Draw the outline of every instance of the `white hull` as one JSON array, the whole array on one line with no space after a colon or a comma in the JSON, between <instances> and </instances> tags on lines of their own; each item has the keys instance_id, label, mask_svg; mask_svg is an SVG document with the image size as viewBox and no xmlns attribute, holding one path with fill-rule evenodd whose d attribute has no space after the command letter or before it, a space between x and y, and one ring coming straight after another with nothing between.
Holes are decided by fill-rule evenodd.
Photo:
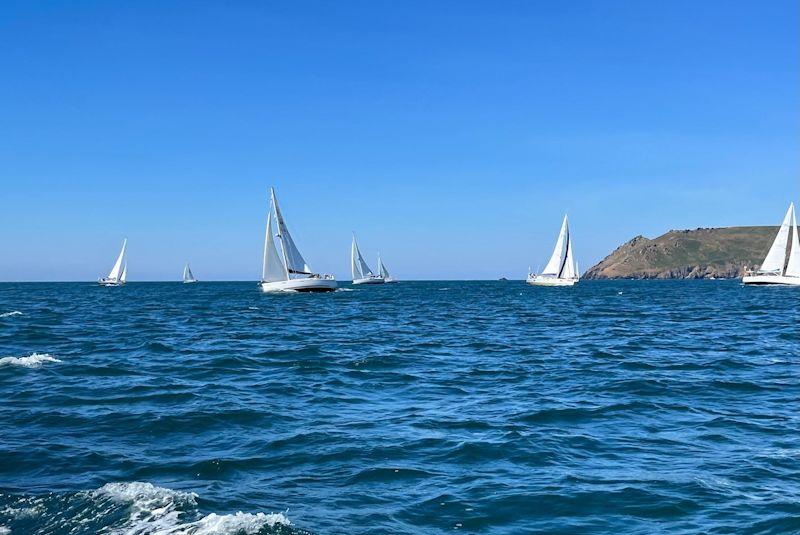
<instances>
[{"instance_id":1,"label":"white hull","mask_svg":"<svg viewBox=\"0 0 800 535\"><path fill-rule=\"evenodd\" d=\"M183 284L190 284L198 282L197 280L185 280L184 279Z\"/></svg>"},{"instance_id":2,"label":"white hull","mask_svg":"<svg viewBox=\"0 0 800 535\"><path fill-rule=\"evenodd\" d=\"M527 283L536 286L551 286L555 287L572 286L578 282L578 278L559 278L552 276L528 276Z\"/></svg>"},{"instance_id":3,"label":"white hull","mask_svg":"<svg viewBox=\"0 0 800 535\"><path fill-rule=\"evenodd\" d=\"M102 286L106 286L108 287L115 286L121 286L125 284L125 282L123 281L105 279L101 279L97 282Z\"/></svg>"},{"instance_id":4,"label":"white hull","mask_svg":"<svg viewBox=\"0 0 800 535\"><path fill-rule=\"evenodd\" d=\"M795 286L800 286L800 277L790 277L779 275L768 275L748 275L743 277L742 282L746 285L772 285Z\"/></svg>"},{"instance_id":5,"label":"white hull","mask_svg":"<svg viewBox=\"0 0 800 535\"><path fill-rule=\"evenodd\" d=\"M379 284L384 284L386 281L382 277L376 276L368 277L358 279L354 279L352 282L353 285L362 285L366 284L370 285Z\"/></svg>"},{"instance_id":6,"label":"white hull","mask_svg":"<svg viewBox=\"0 0 800 535\"><path fill-rule=\"evenodd\" d=\"M282 281L270 282L260 282L261 291L269 293L276 292L328 292L336 290L338 286L336 280L331 278L301 278Z\"/></svg>"}]
</instances>

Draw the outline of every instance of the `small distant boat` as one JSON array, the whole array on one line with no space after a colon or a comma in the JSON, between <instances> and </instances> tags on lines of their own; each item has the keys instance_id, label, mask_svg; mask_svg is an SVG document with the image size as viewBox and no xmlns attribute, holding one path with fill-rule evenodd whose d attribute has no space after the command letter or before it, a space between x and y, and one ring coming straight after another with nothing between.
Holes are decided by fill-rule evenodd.
<instances>
[{"instance_id":1,"label":"small distant boat","mask_svg":"<svg viewBox=\"0 0 800 535\"><path fill-rule=\"evenodd\" d=\"M528 284L540 286L572 286L579 281L579 275L578 266L573 257L573 245L570 233L567 216L565 214L559 235L550 260L541 274L529 273L527 279Z\"/></svg>"},{"instance_id":2,"label":"small distant boat","mask_svg":"<svg viewBox=\"0 0 800 535\"><path fill-rule=\"evenodd\" d=\"M353 238L351 248L351 265L352 285L375 284L384 284L385 281L383 276L374 274L365 261L358 247L355 233L353 233Z\"/></svg>"},{"instance_id":3,"label":"small distant boat","mask_svg":"<svg viewBox=\"0 0 800 535\"><path fill-rule=\"evenodd\" d=\"M122 248L118 256L114 265L109 273L106 277L99 279L99 284L103 286L121 286L126 283L127 275L127 265L126 252L127 238L123 242Z\"/></svg>"},{"instance_id":4,"label":"small distant boat","mask_svg":"<svg viewBox=\"0 0 800 535\"><path fill-rule=\"evenodd\" d=\"M380 254L378 256L378 262L379 274L383 279L386 284L399 282L392 277L385 265L382 261Z\"/></svg>"},{"instance_id":5,"label":"small distant boat","mask_svg":"<svg viewBox=\"0 0 800 535\"><path fill-rule=\"evenodd\" d=\"M262 291L267 292L325 292L334 291L337 287L337 283L333 275L324 275L313 273L292 239L278 205L274 189L270 189L270 206L267 220L261 280L259 284ZM276 242L281 245L279 254Z\"/></svg>"},{"instance_id":6,"label":"small distant boat","mask_svg":"<svg viewBox=\"0 0 800 535\"><path fill-rule=\"evenodd\" d=\"M194 277L192 272L188 263L185 266L183 273L183 283L186 284L194 283L198 282L196 278Z\"/></svg>"},{"instance_id":7,"label":"small distant boat","mask_svg":"<svg viewBox=\"0 0 800 535\"><path fill-rule=\"evenodd\" d=\"M746 285L771 285L800 286L800 241L798 234L794 204L791 203L778 232L760 268L754 272L746 272L741 280ZM787 246L789 242L790 229L792 235L790 248L787 256Z\"/></svg>"}]
</instances>

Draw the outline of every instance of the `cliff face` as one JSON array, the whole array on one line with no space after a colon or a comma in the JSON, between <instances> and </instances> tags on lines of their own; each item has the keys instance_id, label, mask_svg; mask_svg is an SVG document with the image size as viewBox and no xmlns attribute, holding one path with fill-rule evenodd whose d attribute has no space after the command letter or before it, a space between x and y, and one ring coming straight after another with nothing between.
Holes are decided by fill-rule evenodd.
<instances>
[{"instance_id":1,"label":"cliff face","mask_svg":"<svg viewBox=\"0 0 800 535\"><path fill-rule=\"evenodd\" d=\"M731 227L688 230L672 230L654 240L638 236L619 247L608 256L585 273L582 278L591 279L628 278L645 279L726 278L740 277L746 268L758 267L763 260L777 232L778 227Z\"/></svg>"}]
</instances>

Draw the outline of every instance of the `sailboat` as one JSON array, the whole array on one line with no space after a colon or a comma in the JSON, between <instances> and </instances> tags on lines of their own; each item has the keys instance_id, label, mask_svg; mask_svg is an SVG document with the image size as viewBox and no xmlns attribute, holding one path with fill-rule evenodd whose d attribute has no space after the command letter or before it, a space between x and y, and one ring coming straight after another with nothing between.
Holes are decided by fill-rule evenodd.
<instances>
[{"instance_id":1,"label":"sailboat","mask_svg":"<svg viewBox=\"0 0 800 535\"><path fill-rule=\"evenodd\" d=\"M189 265L189 263L187 263L183 271L183 284L196 283L197 281L198 280L194 277Z\"/></svg>"},{"instance_id":2,"label":"sailboat","mask_svg":"<svg viewBox=\"0 0 800 535\"><path fill-rule=\"evenodd\" d=\"M385 283L396 283L397 281L391 275L382 260L379 253L378 258L378 264L379 274L383 279Z\"/></svg>"},{"instance_id":3,"label":"sailboat","mask_svg":"<svg viewBox=\"0 0 800 535\"><path fill-rule=\"evenodd\" d=\"M746 285L781 285L800 286L800 241L798 234L794 204L790 203L789 208L783 220L779 230L766 256L759 269L754 272L746 272L741 281ZM791 246L787 256L787 246L791 229Z\"/></svg>"},{"instance_id":4,"label":"sailboat","mask_svg":"<svg viewBox=\"0 0 800 535\"><path fill-rule=\"evenodd\" d=\"M125 284L127 277L127 262L125 256L126 251L127 239L124 239L123 245L114 265L109 273L106 277L99 279L99 284L103 286L120 286Z\"/></svg>"},{"instance_id":5,"label":"sailboat","mask_svg":"<svg viewBox=\"0 0 800 535\"><path fill-rule=\"evenodd\" d=\"M324 275L313 273L292 239L278 205L273 187L270 191L270 204L267 221L263 256L262 275L259 285L263 292L323 292L334 291L337 287L337 282L332 275ZM280 254L277 248L280 243Z\"/></svg>"},{"instance_id":6,"label":"sailboat","mask_svg":"<svg viewBox=\"0 0 800 535\"><path fill-rule=\"evenodd\" d=\"M547 286L572 286L579 281L579 274L577 264L574 260L573 255L573 245L569 229L568 218L565 214L560 232L551 257L545 268L541 274L528 273L527 283L532 285Z\"/></svg>"},{"instance_id":7,"label":"sailboat","mask_svg":"<svg viewBox=\"0 0 800 535\"><path fill-rule=\"evenodd\" d=\"M373 284L384 284L384 277L374 274L363 258L357 244L355 233L353 233L353 237L351 249L351 263L352 285Z\"/></svg>"}]
</instances>

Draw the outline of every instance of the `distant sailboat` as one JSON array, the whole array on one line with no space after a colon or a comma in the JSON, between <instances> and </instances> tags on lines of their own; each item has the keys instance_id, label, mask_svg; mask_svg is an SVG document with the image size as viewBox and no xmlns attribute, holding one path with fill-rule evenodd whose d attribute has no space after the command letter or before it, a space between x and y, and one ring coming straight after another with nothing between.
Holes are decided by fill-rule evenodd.
<instances>
[{"instance_id":1,"label":"distant sailboat","mask_svg":"<svg viewBox=\"0 0 800 535\"><path fill-rule=\"evenodd\" d=\"M198 280L194 277L192 272L188 263L185 266L183 273L183 284L196 283L197 281Z\"/></svg>"},{"instance_id":2,"label":"distant sailboat","mask_svg":"<svg viewBox=\"0 0 800 535\"><path fill-rule=\"evenodd\" d=\"M332 275L322 275L313 273L292 239L278 205L274 191L271 187L270 196L270 206L267 220L260 288L265 292L326 292L337 289L337 283ZM280 254L276 244L280 243Z\"/></svg>"},{"instance_id":3,"label":"distant sailboat","mask_svg":"<svg viewBox=\"0 0 800 535\"><path fill-rule=\"evenodd\" d=\"M112 269L106 277L99 279L99 284L103 286L120 286L125 284L127 277L127 262L125 257L126 251L127 239L125 239L121 250Z\"/></svg>"},{"instance_id":4,"label":"distant sailboat","mask_svg":"<svg viewBox=\"0 0 800 535\"><path fill-rule=\"evenodd\" d=\"M384 284L384 277L374 274L365 261L358 247L354 232L351 249L351 265L352 285L371 284Z\"/></svg>"},{"instance_id":5,"label":"distant sailboat","mask_svg":"<svg viewBox=\"0 0 800 535\"><path fill-rule=\"evenodd\" d=\"M748 273L743 276L742 282L746 285L781 285L800 286L800 238L799 240L794 204L790 203L789 208L783 220L779 230L760 268L755 273ZM792 235L791 246L787 254L790 230Z\"/></svg>"},{"instance_id":6,"label":"distant sailboat","mask_svg":"<svg viewBox=\"0 0 800 535\"><path fill-rule=\"evenodd\" d=\"M579 274L577 264L574 260L573 255L573 245L570 233L567 216L565 214L559 235L550 260L541 274L528 273L527 283L532 285L549 286L573 286L579 279Z\"/></svg>"},{"instance_id":7,"label":"distant sailboat","mask_svg":"<svg viewBox=\"0 0 800 535\"><path fill-rule=\"evenodd\" d=\"M379 253L378 258L378 262L379 274L383 279L385 283L395 283L397 282L391 275L382 260Z\"/></svg>"}]
</instances>

